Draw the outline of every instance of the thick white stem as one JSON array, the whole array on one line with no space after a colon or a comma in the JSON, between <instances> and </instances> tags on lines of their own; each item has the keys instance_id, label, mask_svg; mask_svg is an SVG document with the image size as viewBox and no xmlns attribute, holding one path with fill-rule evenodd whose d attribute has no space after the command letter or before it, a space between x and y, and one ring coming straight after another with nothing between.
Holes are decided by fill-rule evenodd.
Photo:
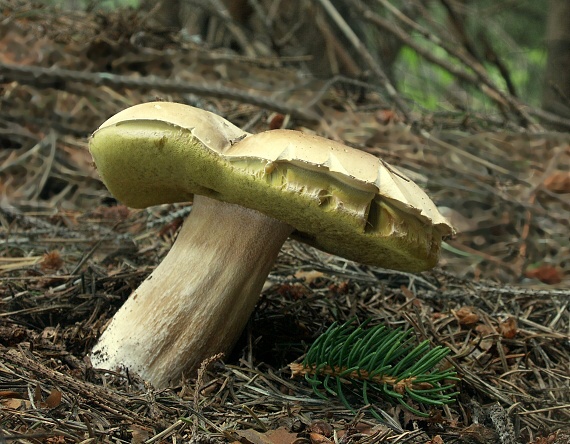
<instances>
[{"instance_id":1,"label":"thick white stem","mask_svg":"<svg viewBox=\"0 0 570 444\"><path fill-rule=\"evenodd\" d=\"M191 376L203 360L219 352L229 351L241 333L258 300L261 289L284 241L292 231L292 227L255 211L235 205L221 202L201 196L196 196L192 210L171 250L163 261L129 298L115 315L91 353L91 361L95 367L109 369L126 368L137 373L157 387L178 383L182 375Z\"/></svg>"}]
</instances>

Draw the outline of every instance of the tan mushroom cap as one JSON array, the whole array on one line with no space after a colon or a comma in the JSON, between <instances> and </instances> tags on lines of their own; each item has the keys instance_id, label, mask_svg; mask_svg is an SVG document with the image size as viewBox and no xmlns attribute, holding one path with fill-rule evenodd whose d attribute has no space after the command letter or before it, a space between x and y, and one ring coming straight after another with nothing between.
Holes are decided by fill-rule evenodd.
<instances>
[{"instance_id":1,"label":"tan mushroom cap","mask_svg":"<svg viewBox=\"0 0 570 444\"><path fill-rule=\"evenodd\" d=\"M294 237L325 251L359 262L407 271L420 271L434 267L438 258L442 237L451 234L453 230L426 194L413 182L374 156L327 139L295 131L279 130L249 135L217 115L181 104L159 102L138 105L121 112L107 121L92 136L90 148L100 174L107 187L123 203L135 207L191 200L194 193L251 208L295 227Z\"/></svg>"}]
</instances>

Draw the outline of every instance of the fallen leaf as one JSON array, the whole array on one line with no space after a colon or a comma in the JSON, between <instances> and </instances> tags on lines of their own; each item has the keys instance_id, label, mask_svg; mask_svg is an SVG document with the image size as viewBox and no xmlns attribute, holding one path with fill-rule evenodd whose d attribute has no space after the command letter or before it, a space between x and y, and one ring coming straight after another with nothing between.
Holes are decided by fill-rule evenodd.
<instances>
[{"instance_id":1,"label":"fallen leaf","mask_svg":"<svg viewBox=\"0 0 570 444\"><path fill-rule=\"evenodd\" d=\"M4 399L0 400L0 405L1 405L5 408L10 409L17 410L23 407L25 408L23 409L29 409L33 406L29 400L20 399L16 398L10 398L8 399Z\"/></svg>"},{"instance_id":2,"label":"fallen leaf","mask_svg":"<svg viewBox=\"0 0 570 444\"><path fill-rule=\"evenodd\" d=\"M543 183L546 189L555 193L570 193L570 171L557 171L545 179Z\"/></svg>"},{"instance_id":3,"label":"fallen leaf","mask_svg":"<svg viewBox=\"0 0 570 444\"><path fill-rule=\"evenodd\" d=\"M236 433L241 437L240 442L243 444L289 444L297 439L297 434L287 431L285 428L281 427L280 428L262 433L252 429L238 430Z\"/></svg>"},{"instance_id":4,"label":"fallen leaf","mask_svg":"<svg viewBox=\"0 0 570 444\"><path fill-rule=\"evenodd\" d=\"M45 254L44 255L41 261L41 269L44 271L54 271L58 270L62 267L63 263L63 259L62 259L60 254L56 249Z\"/></svg>"},{"instance_id":5,"label":"fallen leaf","mask_svg":"<svg viewBox=\"0 0 570 444\"><path fill-rule=\"evenodd\" d=\"M477 331L482 337L480 341L478 342L478 346L480 349L488 352L495 345L496 341L495 337L496 333L495 329L489 326L484 324L480 324L475 327L475 331Z\"/></svg>"},{"instance_id":6,"label":"fallen leaf","mask_svg":"<svg viewBox=\"0 0 570 444\"><path fill-rule=\"evenodd\" d=\"M305 286L298 283L291 285L285 283L279 287L277 291L279 295L289 298L293 300L298 300L306 296L308 291Z\"/></svg>"},{"instance_id":7,"label":"fallen leaf","mask_svg":"<svg viewBox=\"0 0 570 444\"><path fill-rule=\"evenodd\" d=\"M311 284L317 279L318 279L324 276L325 275L321 272L313 270L308 270L310 271L299 271L294 274L295 278L305 280L306 283L310 285Z\"/></svg>"},{"instance_id":8,"label":"fallen leaf","mask_svg":"<svg viewBox=\"0 0 570 444\"><path fill-rule=\"evenodd\" d=\"M527 269L525 272L525 276L529 278L537 279L546 284L552 285L560 283L562 280L561 272L554 266L548 264L544 264L539 266L535 268Z\"/></svg>"},{"instance_id":9,"label":"fallen leaf","mask_svg":"<svg viewBox=\"0 0 570 444\"><path fill-rule=\"evenodd\" d=\"M282 128L285 121L285 117L283 114L277 113L271 117L271 118L269 122L269 129L271 130L278 129Z\"/></svg>"},{"instance_id":10,"label":"fallen leaf","mask_svg":"<svg viewBox=\"0 0 570 444\"><path fill-rule=\"evenodd\" d=\"M465 306L454 312L453 313L457 319L460 325L471 325L477 323L480 319L479 315L474 312L472 307Z\"/></svg>"},{"instance_id":11,"label":"fallen leaf","mask_svg":"<svg viewBox=\"0 0 570 444\"><path fill-rule=\"evenodd\" d=\"M321 434L313 432L312 431L309 435L311 443L312 444L329 444L333 442L328 438Z\"/></svg>"},{"instance_id":12,"label":"fallen leaf","mask_svg":"<svg viewBox=\"0 0 570 444\"><path fill-rule=\"evenodd\" d=\"M133 424L130 428L131 430L132 437L131 442L131 444L141 444L146 441L150 438L150 431Z\"/></svg>"},{"instance_id":13,"label":"fallen leaf","mask_svg":"<svg viewBox=\"0 0 570 444\"><path fill-rule=\"evenodd\" d=\"M252 429L248 429L244 430L239 430L235 432L241 437L240 442L243 444L272 444L270 440L264 434Z\"/></svg>"},{"instance_id":14,"label":"fallen leaf","mask_svg":"<svg viewBox=\"0 0 570 444\"><path fill-rule=\"evenodd\" d=\"M278 427L280 428L266 432L266 434L271 440L272 444L289 444L293 442L297 439L297 434L289 431L283 427Z\"/></svg>"},{"instance_id":15,"label":"fallen leaf","mask_svg":"<svg viewBox=\"0 0 570 444\"><path fill-rule=\"evenodd\" d=\"M476 326L475 330L483 336L487 336L492 335L496 333L494 329L491 327L487 325L483 324Z\"/></svg>"},{"instance_id":16,"label":"fallen leaf","mask_svg":"<svg viewBox=\"0 0 570 444\"><path fill-rule=\"evenodd\" d=\"M50 408L54 408L58 407L61 403L62 399L62 394L59 390L55 389L52 389L49 396L46 399L45 404Z\"/></svg>"},{"instance_id":17,"label":"fallen leaf","mask_svg":"<svg viewBox=\"0 0 570 444\"><path fill-rule=\"evenodd\" d=\"M504 321L499 324L499 330L502 336L507 339L511 339L515 337L518 332L516 318L510 317Z\"/></svg>"},{"instance_id":18,"label":"fallen leaf","mask_svg":"<svg viewBox=\"0 0 570 444\"><path fill-rule=\"evenodd\" d=\"M320 420L315 420L309 427L309 432L318 434L322 435L326 437L331 437L333 433L333 429L331 425L328 423L324 421Z\"/></svg>"}]
</instances>

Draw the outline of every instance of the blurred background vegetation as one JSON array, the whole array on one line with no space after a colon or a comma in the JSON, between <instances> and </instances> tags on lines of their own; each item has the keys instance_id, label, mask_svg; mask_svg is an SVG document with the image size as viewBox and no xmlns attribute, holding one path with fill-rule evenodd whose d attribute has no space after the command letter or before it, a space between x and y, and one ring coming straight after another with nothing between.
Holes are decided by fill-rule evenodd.
<instances>
[{"instance_id":1,"label":"blurred background vegetation","mask_svg":"<svg viewBox=\"0 0 570 444\"><path fill-rule=\"evenodd\" d=\"M463 42L473 58L481 62L494 83L533 106L540 106L542 98L544 73L547 62L546 28L548 7L546 2L537 2L533 0L513 0L425 1L419 2L429 13L431 23L427 23L425 12L419 11L408 1L396 0L390 3L430 30L442 30L446 33L454 33ZM332 2L340 12L344 12L348 23L362 39L372 54L383 63L398 90L421 107L432 111L445 110L461 102L461 107L491 112L486 97L475 88L458 87L457 79L443 68L427 62L413 48L389 41L387 55L384 40L392 38L351 10L350 3L338 0ZM160 3L142 0L43 0L44 4L70 9L79 9L93 11L98 9L141 8L148 10ZM159 9L164 16L157 21L168 27L174 22L182 29L189 24L180 20L180 10L188 7L199 11L200 0L167 1ZM457 63L454 59L435 43L416 32L411 32L411 37L416 43L449 63ZM378 1L366 1L367 5L375 12L389 20L394 20ZM238 8L246 8L251 12L247 3L234 0L224 2L233 16ZM290 8L298 8L297 1L288 2ZM200 33L193 23L189 31ZM236 21L246 24L242 14ZM319 75L318 69L312 73Z\"/></svg>"}]
</instances>

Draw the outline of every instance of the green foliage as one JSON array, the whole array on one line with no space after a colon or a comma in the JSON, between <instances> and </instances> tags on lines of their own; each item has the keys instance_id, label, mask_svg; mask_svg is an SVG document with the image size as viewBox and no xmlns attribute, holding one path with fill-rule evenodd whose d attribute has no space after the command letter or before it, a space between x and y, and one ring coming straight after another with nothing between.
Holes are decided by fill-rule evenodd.
<instances>
[{"instance_id":1,"label":"green foliage","mask_svg":"<svg viewBox=\"0 0 570 444\"><path fill-rule=\"evenodd\" d=\"M436 65L429 64L410 47L404 46L401 50L398 57L399 61L395 68L398 73L398 84L399 91L425 108L431 110L435 110L440 109L446 98L445 95L447 90L452 87L455 79L449 72ZM442 58L449 58L444 50L438 47L434 47L430 49Z\"/></svg>"},{"instance_id":2,"label":"green foliage","mask_svg":"<svg viewBox=\"0 0 570 444\"><path fill-rule=\"evenodd\" d=\"M442 370L434 369L449 352L448 348L439 346L431 348L427 340L414 346L415 339L411 330L389 329L382 325L366 328L367 321L356 328L352 326L354 319L342 324L334 323L314 342L301 364L290 364L294 376L303 375L318 396L326 399L328 394L339 398L346 407L354 412L345 394L348 389L361 398L365 404L371 404L371 394L378 395L389 400L396 401L413 413L425 417L429 415L411 406L409 400L429 406L439 406L453 402L457 392L444 393L455 386L452 381L457 381L456 372L452 369ZM371 412L376 418L382 419L372 408Z\"/></svg>"},{"instance_id":3,"label":"green foliage","mask_svg":"<svg viewBox=\"0 0 570 444\"><path fill-rule=\"evenodd\" d=\"M495 0L482 0L468 4L458 10L463 12L465 18L463 31L477 54L479 60L487 74L500 90L507 90L505 80L494 64L484 57L487 50L484 41L488 42L501 64L506 68L518 97L533 106L540 106L542 94L542 78L546 60L546 50L544 44L544 39L546 24L546 8L541 3L530 0L522 0L510 3L502 3ZM395 81L399 91L425 109L435 111L444 111L454 109L456 104L471 111L486 112L497 112L491 100L476 87L454 78L448 72L426 60L409 47L403 47L393 68ZM430 6L430 22L419 22L422 26L441 39L455 38L458 50L466 52L461 46L461 42L452 30L447 9L436 3ZM440 47L419 34L412 34L413 40L425 48L439 59L457 67L463 67L466 72L472 72L464 64L448 54Z\"/></svg>"},{"instance_id":4,"label":"green foliage","mask_svg":"<svg viewBox=\"0 0 570 444\"><path fill-rule=\"evenodd\" d=\"M483 111L488 108L493 109L487 96L482 93L472 85L466 85L456 79L448 72L442 68L426 61L412 49L408 47L403 47L398 57L398 61L394 67L399 91L427 110L439 111L447 109L453 109L452 103L464 100L469 101L462 104L472 110ZM527 49L522 53L505 53L503 59L519 96L530 104L539 105L542 89L542 74L546 61L546 51L542 49ZM499 88L506 91L505 81L495 67L485 63L485 68L488 75ZM442 49L435 46L429 50L438 55L443 60L455 63L453 58L445 53Z\"/></svg>"}]
</instances>

